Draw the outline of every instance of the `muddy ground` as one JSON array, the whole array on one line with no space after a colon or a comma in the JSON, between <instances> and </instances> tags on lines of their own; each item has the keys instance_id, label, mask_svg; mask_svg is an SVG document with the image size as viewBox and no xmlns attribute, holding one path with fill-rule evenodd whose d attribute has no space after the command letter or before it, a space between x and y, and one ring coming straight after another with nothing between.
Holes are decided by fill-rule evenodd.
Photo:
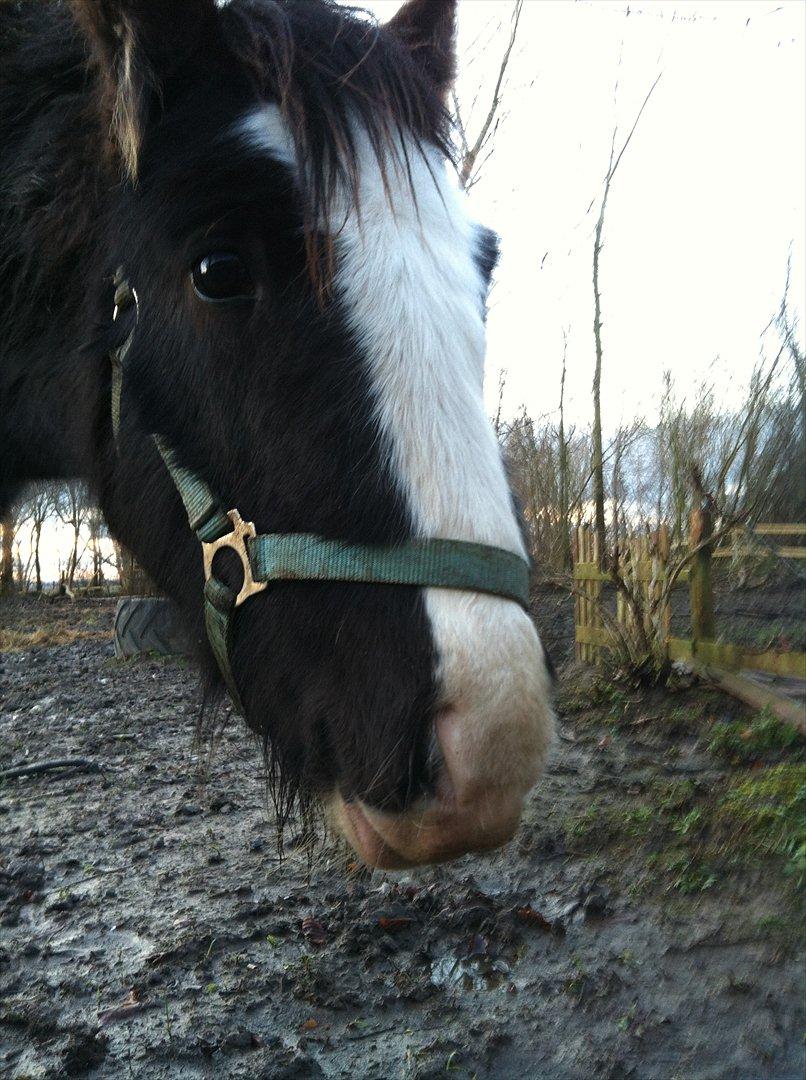
<instances>
[{"instance_id":1,"label":"muddy ground","mask_svg":"<svg viewBox=\"0 0 806 1080\"><path fill-rule=\"evenodd\" d=\"M402 875L362 872L338 843L324 840L313 850L291 844L280 862L257 749L236 720L227 726L211 756L193 743L198 694L193 669L182 660L114 661L109 635L113 604L101 601L52 604L17 601L0 606L6 645L0 676L0 769L53 758L82 757L86 765L0 782L0 1075L11 1077L237 1077L798 1078L804 1075L803 951L796 895L803 876L804 745L789 731L700 686L669 693L627 691L566 667L560 693L560 734L547 776L534 794L516 841L496 855Z\"/></svg>"}]
</instances>

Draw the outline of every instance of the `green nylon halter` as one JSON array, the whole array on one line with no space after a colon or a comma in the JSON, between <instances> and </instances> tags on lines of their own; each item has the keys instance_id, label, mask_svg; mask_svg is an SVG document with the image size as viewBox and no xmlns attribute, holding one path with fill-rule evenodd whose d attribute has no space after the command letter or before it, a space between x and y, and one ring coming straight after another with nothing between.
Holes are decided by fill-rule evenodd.
<instances>
[{"instance_id":1,"label":"green nylon halter","mask_svg":"<svg viewBox=\"0 0 806 1080\"><path fill-rule=\"evenodd\" d=\"M159 435L152 436L186 510L189 524L202 545L205 575L204 598L205 623L208 640L236 708L244 712L230 662L234 617L237 607L275 581L337 581L447 588L497 595L516 602L528 610L529 567L521 557L503 549L470 542L442 539L413 540L393 545L354 544L310 534L269 533L257 535L253 524L243 521L236 509L227 512L202 477L182 466L173 451ZM115 445L119 442L120 417L124 362L134 334L134 326L122 346L112 351L111 415ZM213 556L223 548L233 549L241 559L244 581L237 594L213 573ZM138 302L120 270L116 276L115 315Z\"/></svg>"}]
</instances>

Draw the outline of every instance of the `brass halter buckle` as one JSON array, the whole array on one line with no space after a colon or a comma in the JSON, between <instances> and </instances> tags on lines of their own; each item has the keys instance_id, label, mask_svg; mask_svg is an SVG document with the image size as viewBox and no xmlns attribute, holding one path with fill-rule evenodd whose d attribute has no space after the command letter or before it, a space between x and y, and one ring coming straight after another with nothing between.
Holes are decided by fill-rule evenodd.
<instances>
[{"instance_id":1,"label":"brass halter buckle","mask_svg":"<svg viewBox=\"0 0 806 1080\"><path fill-rule=\"evenodd\" d=\"M202 543L205 581L211 579L213 559L216 553L225 548L231 548L241 560L243 572L243 582L235 601L235 607L239 606L252 596L266 589L269 582L254 581L247 546L247 539L257 536L254 523L243 521L237 509L230 509L227 514L233 526L233 531L216 540Z\"/></svg>"}]
</instances>

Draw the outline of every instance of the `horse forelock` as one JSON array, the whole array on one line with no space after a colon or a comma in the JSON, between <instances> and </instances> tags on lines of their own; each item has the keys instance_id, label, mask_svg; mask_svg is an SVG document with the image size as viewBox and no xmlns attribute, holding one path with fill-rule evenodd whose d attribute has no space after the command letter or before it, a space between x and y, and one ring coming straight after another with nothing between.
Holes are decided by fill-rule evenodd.
<instances>
[{"instance_id":1,"label":"horse forelock","mask_svg":"<svg viewBox=\"0 0 806 1080\"><path fill-rule=\"evenodd\" d=\"M409 145L437 147L444 156L450 157L449 119L440 91L427 80L399 41L365 13L338 5L330 0L252 3L247 0L235 0L221 11L221 26L227 46L248 73L259 100L276 103L294 155L302 195L309 272L313 281L327 288L333 271L333 249L323 223L332 219L333 204L344 202L345 193L360 211L360 167L369 145L387 188L387 163Z\"/></svg>"}]
</instances>

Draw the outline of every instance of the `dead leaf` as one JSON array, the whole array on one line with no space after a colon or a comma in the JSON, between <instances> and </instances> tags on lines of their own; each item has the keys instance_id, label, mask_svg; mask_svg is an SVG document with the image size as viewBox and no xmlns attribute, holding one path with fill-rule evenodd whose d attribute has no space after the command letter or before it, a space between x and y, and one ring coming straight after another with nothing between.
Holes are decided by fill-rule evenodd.
<instances>
[{"instance_id":1,"label":"dead leaf","mask_svg":"<svg viewBox=\"0 0 806 1080\"><path fill-rule=\"evenodd\" d=\"M412 917L404 916L397 916L393 917L385 916L379 916L377 921L379 926L384 930L388 932L393 932L397 930L404 929L416 921Z\"/></svg>"},{"instance_id":2,"label":"dead leaf","mask_svg":"<svg viewBox=\"0 0 806 1080\"><path fill-rule=\"evenodd\" d=\"M323 923L311 915L302 920L302 932L307 941L312 945L317 946L321 946L327 943L328 937Z\"/></svg>"},{"instance_id":3,"label":"dead leaf","mask_svg":"<svg viewBox=\"0 0 806 1080\"><path fill-rule=\"evenodd\" d=\"M98 1014L99 1025L103 1026L109 1023L119 1020L127 1019L138 1013L145 1007L143 1002L140 999L140 992L136 987L131 989L128 995L120 1004Z\"/></svg>"},{"instance_id":4,"label":"dead leaf","mask_svg":"<svg viewBox=\"0 0 806 1080\"><path fill-rule=\"evenodd\" d=\"M553 927L552 923L543 915L538 911L530 906L516 908L516 917L521 921L529 924L546 931L552 931Z\"/></svg>"}]
</instances>

